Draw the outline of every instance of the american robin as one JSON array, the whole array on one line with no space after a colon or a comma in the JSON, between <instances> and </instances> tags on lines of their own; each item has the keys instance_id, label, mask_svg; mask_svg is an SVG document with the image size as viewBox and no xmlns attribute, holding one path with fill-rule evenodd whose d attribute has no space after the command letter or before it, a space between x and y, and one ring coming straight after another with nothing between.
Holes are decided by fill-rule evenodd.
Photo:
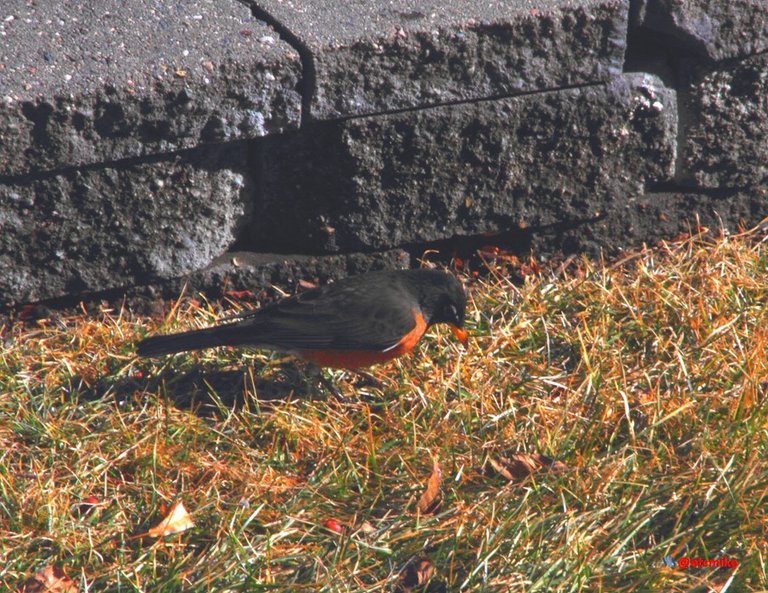
<instances>
[{"instance_id":1,"label":"american robin","mask_svg":"<svg viewBox=\"0 0 768 593\"><path fill-rule=\"evenodd\" d=\"M147 338L138 343L137 351L140 356L154 356L218 346L244 346L288 352L323 367L356 369L387 361L411 351L428 328L434 324L447 323L461 342L466 344L467 334L463 328L465 312L466 296L462 286L452 274L436 270L417 269L409 270L373 272L354 276L304 292L258 309L242 313L231 322L209 328Z\"/></svg>"}]
</instances>

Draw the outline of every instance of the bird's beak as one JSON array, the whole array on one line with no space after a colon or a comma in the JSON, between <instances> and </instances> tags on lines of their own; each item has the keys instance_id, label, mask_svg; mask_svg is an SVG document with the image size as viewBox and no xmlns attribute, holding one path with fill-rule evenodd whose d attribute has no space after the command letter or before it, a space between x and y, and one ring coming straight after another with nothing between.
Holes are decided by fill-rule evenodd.
<instances>
[{"instance_id":1,"label":"bird's beak","mask_svg":"<svg viewBox=\"0 0 768 593\"><path fill-rule=\"evenodd\" d=\"M468 334L466 330L455 325L451 325L451 330L455 337L462 345L466 346L468 339Z\"/></svg>"}]
</instances>

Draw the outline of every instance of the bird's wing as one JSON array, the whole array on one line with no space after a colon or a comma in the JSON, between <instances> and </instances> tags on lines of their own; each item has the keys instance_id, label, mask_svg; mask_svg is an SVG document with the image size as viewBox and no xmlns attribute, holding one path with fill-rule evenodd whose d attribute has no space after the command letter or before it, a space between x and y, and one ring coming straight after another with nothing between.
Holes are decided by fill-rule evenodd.
<instances>
[{"instance_id":1,"label":"bird's wing","mask_svg":"<svg viewBox=\"0 0 768 593\"><path fill-rule=\"evenodd\" d=\"M360 291L359 287L353 290L329 290L309 291L255 311L233 325L241 335L252 334L254 346L264 346L287 351L311 350L315 349L383 351L393 347L416 326L417 305L405 294L391 287L373 296Z\"/></svg>"}]
</instances>

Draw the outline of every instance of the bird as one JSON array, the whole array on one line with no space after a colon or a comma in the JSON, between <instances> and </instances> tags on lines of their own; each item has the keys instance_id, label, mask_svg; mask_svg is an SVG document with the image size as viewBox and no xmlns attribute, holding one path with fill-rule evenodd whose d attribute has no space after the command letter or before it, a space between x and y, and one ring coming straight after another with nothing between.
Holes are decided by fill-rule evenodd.
<instances>
[{"instance_id":1,"label":"bird","mask_svg":"<svg viewBox=\"0 0 768 593\"><path fill-rule=\"evenodd\" d=\"M377 271L352 276L308 290L265 306L240 313L228 322L207 328L145 338L137 344L137 354L145 358L221 346L241 346L289 353L321 367L355 370L385 362L411 352L428 328L436 324L448 324L459 341L465 345L469 336L464 328L467 296L462 285L452 273L433 269L416 269Z\"/></svg>"}]
</instances>

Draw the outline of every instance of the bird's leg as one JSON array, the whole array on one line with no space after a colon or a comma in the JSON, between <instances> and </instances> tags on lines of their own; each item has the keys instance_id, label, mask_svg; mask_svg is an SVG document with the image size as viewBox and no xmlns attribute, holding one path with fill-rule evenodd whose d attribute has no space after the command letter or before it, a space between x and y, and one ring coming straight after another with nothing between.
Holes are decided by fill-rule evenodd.
<instances>
[{"instance_id":1,"label":"bird's leg","mask_svg":"<svg viewBox=\"0 0 768 593\"><path fill-rule=\"evenodd\" d=\"M306 367L308 376L317 379L322 386L338 401L341 403L349 403L349 400L342 395L333 383L333 382L324 376L322 368L309 362Z\"/></svg>"},{"instance_id":2,"label":"bird's leg","mask_svg":"<svg viewBox=\"0 0 768 593\"><path fill-rule=\"evenodd\" d=\"M353 369L352 371L364 380L366 385L379 389L383 388L384 385L382 381L371 374L361 369Z\"/></svg>"},{"instance_id":3,"label":"bird's leg","mask_svg":"<svg viewBox=\"0 0 768 593\"><path fill-rule=\"evenodd\" d=\"M342 395L334 385L332 381L326 378L321 371L320 376L320 381L333 396L338 402L347 404L350 401Z\"/></svg>"}]
</instances>

